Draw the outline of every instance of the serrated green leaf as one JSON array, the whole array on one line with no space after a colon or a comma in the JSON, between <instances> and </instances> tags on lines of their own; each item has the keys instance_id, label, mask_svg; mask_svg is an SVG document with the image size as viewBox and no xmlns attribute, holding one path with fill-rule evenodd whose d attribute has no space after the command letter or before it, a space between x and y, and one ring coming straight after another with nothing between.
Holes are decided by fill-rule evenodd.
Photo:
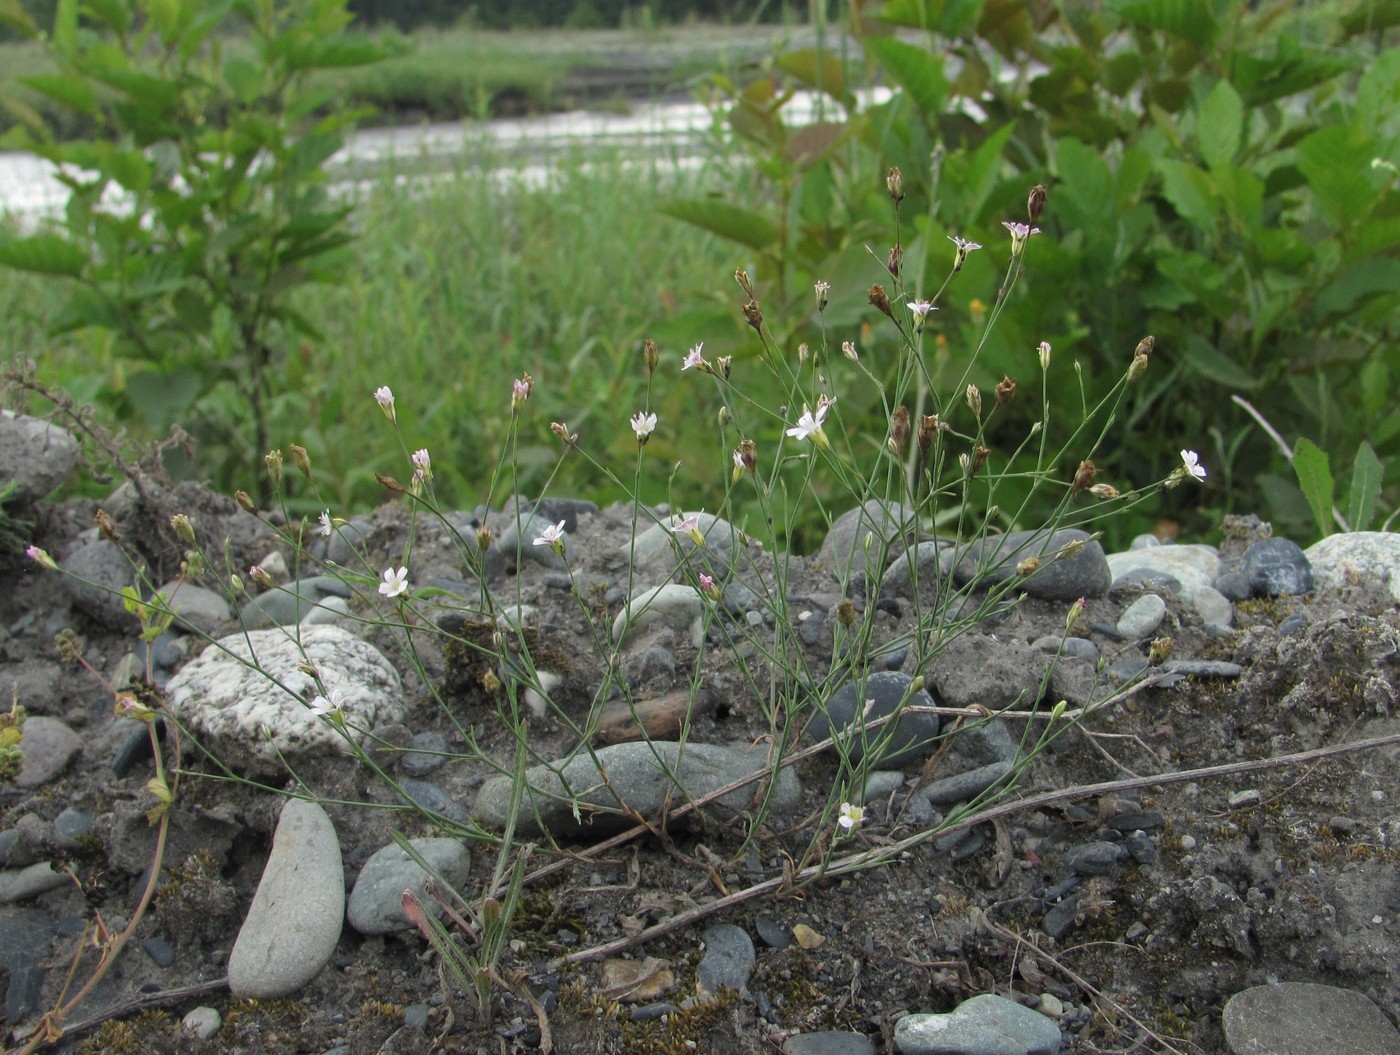
<instances>
[{"instance_id":1,"label":"serrated green leaf","mask_svg":"<svg viewBox=\"0 0 1400 1055\"><path fill-rule=\"evenodd\" d=\"M1163 179L1163 194L1180 216L1195 226L1207 232L1213 231L1217 226L1216 205L1216 191L1207 173L1191 164L1171 159L1160 159L1156 166Z\"/></svg>"},{"instance_id":2,"label":"serrated green leaf","mask_svg":"<svg viewBox=\"0 0 1400 1055\"><path fill-rule=\"evenodd\" d=\"M1297 144L1298 166L1328 219L1340 227L1349 227L1369 212L1380 193L1370 174L1370 160L1381 153L1381 145L1363 128L1354 124L1322 127Z\"/></svg>"},{"instance_id":3,"label":"serrated green leaf","mask_svg":"<svg viewBox=\"0 0 1400 1055\"><path fill-rule=\"evenodd\" d=\"M1055 161L1059 182L1056 187L1053 206L1056 213L1062 215L1071 228L1085 230L1105 228L1105 213L1115 199L1113 175L1101 152L1073 138L1063 138L1057 144ZM1111 230L1103 230L1104 237L1111 237Z\"/></svg>"},{"instance_id":4,"label":"serrated green leaf","mask_svg":"<svg viewBox=\"0 0 1400 1055\"><path fill-rule=\"evenodd\" d=\"M1306 438L1300 438L1295 445L1292 464L1301 489L1312 511L1320 533L1324 537L1332 532L1332 501L1334 490L1334 483L1327 454Z\"/></svg>"},{"instance_id":5,"label":"serrated green leaf","mask_svg":"<svg viewBox=\"0 0 1400 1055\"><path fill-rule=\"evenodd\" d=\"M1221 168L1231 163L1238 152L1243 129L1244 110L1240 96L1227 81L1219 81L1199 107L1196 117L1196 131L1199 153L1209 169Z\"/></svg>"},{"instance_id":6,"label":"serrated green leaf","mask_svg":"<svg viewBox=\"0 0 1400 1055\"><path fill-rule=\"evenodd\" d=\"M845 102L849 97L845 67L839 56L829 49L805 48L781 52L775 61L778 67L811 89L825 93L833 98Z\"/></svg>"},{"instance_id":7,"label":"serrated green leaf","mask_svg":"<svg viewBox=\"0 0 1400 1055\"><path fill-rule=\"evenodd\" d=\"M1213 45L1219 34L1220 24L1204 0L1106 0L1103 8L1130 22L1145 28L1163 31L1179 37L1204 50Z\"/></svg>"},{"instance_id":8,"label":"serrated green leaf","mask_svg":"<svg viewBox=\"0 0 1400 1055\"><path fill-rule=\"evenodd\" d=\"M949 84L944 74L942 61L929 53L927 49L901 41L894 37L869 37L864 42L868 53L880 64L896 85L905 92L926 123L930 125L943 110L947 99Z\"/></svg>"},{"instance_id":9,"label":"serrated green leaf","mask_svg":"<svg viewBox=\"0 0 1400 1055\"><path fill-rule=\"evenodd\" d=\"M780 236L778 228L761 214L726 203L699 199L675 199L660 207L662 213L759 251L767 250L778 243Z\"/></svg>"},{"instance_id":10,"label":"serrated green leaf","mask_svg":"<svg viewBox=\"0 0 1400 1055\"><path fill-rule=\"evenodd\" d=\"M0 239L0 265L31 273L73 277L80 275L87 262L87 255L77 246L57 234L46 233L22 238Z\"/></svg>"},{"instance_id":11,"label":"serrated green leaf","mask_svg":"<svg viewBox=\"0 0 1400 1055\"><path fill-rule=\"evenodd\" d=\"M1381 487L1382 475L1382 465L1370 443L1362 439L1355 456L1349 495L1349 511L1348 522L1352 531L1366 530L1371 522Z\"/></svg>"}]
</instances>

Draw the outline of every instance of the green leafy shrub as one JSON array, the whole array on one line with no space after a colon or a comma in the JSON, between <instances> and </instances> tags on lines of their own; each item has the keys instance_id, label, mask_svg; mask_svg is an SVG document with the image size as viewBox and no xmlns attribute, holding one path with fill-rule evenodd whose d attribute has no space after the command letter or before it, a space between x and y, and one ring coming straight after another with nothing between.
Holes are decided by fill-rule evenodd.
<instances>
[{"instance_id":1,"label":"green leafy shrub","mask_svg":"<svg viewBox=\"0 0 1400 1055\"><path fill-rule=\"evenodd\" d=\"M331 100L306 88L314 71L366 64L382 56L380 47L347 32L343 0L166 4L157 0L102 0L80 9L76 0L61 0L45 46L56 72L20 78L25 87L82 116L97 131L86 138L61 142L41 116L14 97L5 101L23 122L5 141L63 166L61 178L73 193L60 222L48 230L0 237L0 265L69 280L67 298L50 324L50 335L80 334L92 356L118 378L125 410L156 430L184 421L195 434L218 438L222 460L246 465L268 448L269 419L290 408L277 374L289 346L318 339L318 332L293 305L293 293L309 284L335 282L344 272L348 206L328 195L324 164L343 144L352 113L315 117ZM4 0L0 16L37 40L40 32L14 0ZM226 52L220 33L246 32L251 48Z\"/></svg>"},{"instance_id":2,"label":"green leafy shrub","mask_svg":"<svg viewBox=\"0 0 1400 1055\"><path fill-rule=\"evenodd\" d=\"M1034 9L1006 0L946 4L925 0L889 0L874 19L863 5L851 5L850 27L892 91L887 100L868 105L852 90L851 59L822 48L780 55L771 78L741 88L719 81L732 100L728 122L752 150L771 190L764 201L678 201L671 213L734 239L769 267L757 269L766 296L781 299L818 277L848 289L842 278L888 245L866 245L881 203L871 173L894 165L905 172L908 223L899 236L905 285L924 296L924 275L940 274L950 235L986 240L1003 219L1019 219L1027 183L1049 185L1035 281L1057 295L1001 297L1000 276L989 258L968 260L969 295L943 303L933 379L936 387L980 351L969 378L984 387L1027 372L1037 340L1047 339L1081 363L1089 398L1100 397L1144 333L1156 336L1154 378L1128 401L1123 442L1102 461L1120 479L1159 476L1167 455L1154 440L1165 430L1208 446L1219 469L1212 495L1217 508L1268 512L1287 530L1307 530L1310 508L1265 436L1229 398L1241 392L1349 461L1364 438L1374 446L1391 502L1400 474L1400 417L1390 396L1400 364L1394 338L1400 306L1400 198L1394 192L1400 133L1400 49L1384 43L1395 12L1370 5L1253 5L1235 0L1186 5L1169 0L1118 0L1096 7ZM827 119L800 129L784 115L795 85L815 90L826 99ZM862 303L835 302L826 322L854 320ZM1078 400L1068 377L1061 377L1050 403ZM791 346L812 338L815 319L786 336ZM1160 514L1186 516L1168 501Z\"/></svg>"}]
</instances>

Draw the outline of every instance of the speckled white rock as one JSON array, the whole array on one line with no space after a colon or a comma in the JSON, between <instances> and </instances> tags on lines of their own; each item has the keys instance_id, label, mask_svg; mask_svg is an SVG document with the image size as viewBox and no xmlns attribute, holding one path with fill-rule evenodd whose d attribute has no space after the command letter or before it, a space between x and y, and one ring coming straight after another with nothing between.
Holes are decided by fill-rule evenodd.
<instances>
[{"instance_id":1,"label":"speckled white rock","mask_svg":"<svg viewBox=\"0 0 1400 1055\"><path fill-rule=\"evenodd\" d=\"M377 649L340 626L307 626L300 629L300 646L285 629L273 629L228 636L213 644L172 678L168 686L168 707L219 759L238 773L264 777L284 770L278 752L292 763L351 749L345 738L329 721L313 713L307 704L316 694L315 682L298 668L305 662L313 665L345 716L349 736L356 736L355 730L402 721L407 713L397 672Z\"/></svg>"},{"instance_id":2,"label":"speckled white rock","mask_svg":"<svg viewBox=\"0 0 1400 1055\"><path fill-rule=\"evenodd\" d=\"M1345 585L1349 573L1364 581L1373 581L1385 585L1396 600L1400 603L1400 533L1360 531L1333 535L1318 541L1304 552L1312 567L1316 588L1338 588Z\"/></svg>"},{"instance_id":3,"label":"speckled white rock","mask_svg":"<svg viewBox=\"0 0 1400 1055\"><path fill-rule=\"evenodd\" d=\"M16 483L15 501L26 505L43 498L61 482L77 463L81 452L80 444L71 433L53 423L6 410L0 410L0 465L5 466L5 476Z\"/></svg>"},{"instance_id":4,"label":"speckled white rock","mask_svg":"<svg viewBox=\"0 0 1400 1055\"><path fill-rule=\"evenodd\" d=\"M257 890L229 958L228 981L233 996L247 998L275 998L293 993L310 981L332 957L340 935L345 911L344 872L338 837L332 822L320 804L291 798L285 803L274 836L272 849Z\"/></svg>"}]
</instances>

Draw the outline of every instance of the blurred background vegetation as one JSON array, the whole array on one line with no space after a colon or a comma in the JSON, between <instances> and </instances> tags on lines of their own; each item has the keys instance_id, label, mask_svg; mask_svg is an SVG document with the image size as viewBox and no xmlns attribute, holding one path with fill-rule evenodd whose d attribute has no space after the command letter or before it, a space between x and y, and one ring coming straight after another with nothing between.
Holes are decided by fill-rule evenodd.
<instances>
[{"instance_id":1,"label":"blurred background vegetation","mask_svg":"<svg viewBox=\"0 0 1400 1055\"><path fill-rule=\"evenodd\" d=\"M625 418L649 399L662 422L645 452L642 497L713 509L723 500L734 436L718 434L712 388L677 368L692 343L746 371L760 351L731 275L748 269L776 344L796 362L800 344L827 349L831 375L842 375L841 341L854 340L871 372L888 377L898 344L889 323L865 301L872 281L908 298L933 295L948 274L954 234L986 244L949 286L924 342L937 396L1016 377L1020 393L990 433L994 470L1040 414L1038 342L1054 345L1048 388L1053 446L1067 442L1062 475L1091 454L1105 480L1124 488L1167 475L1183 447L1198 450L1210 471L1204 490L1180 488L1107 527L1113 543L1154 528L1210 539L1222 514L1256 512L1302 542L1328 530L1315 463L1302 478L1236 397L1252 404L1290 445L1306 439L1326 456L1328 500L1354 509L1353 465L1378 479L1377 525L1400 491L1400 414L1395 400L1400 309L1400 4L1392 0L1108 0L1096 5L1005 0L853 0L827 9L771 6L730 36L703 22L741 17L722 5L546 0L513 4L351 4L345 39L365 42L364 62L308 61L296 69L310 126L366 104L396 118L464 119L577 103L578 70L633 62L657 71L646 90L705 98L714 117L698 164L682 163L681 149L581 150L526 180L527 160L471 138L445 179L412 180L393 166L345 191L345 242L285 291L288 315L268 323L267 437L310 449L322 493L297 500L353 513L381 500L373 473L403 473L402 454L378 425L369 392L391 383L409 444L431 448L440 492L458 506L480 502L505 438L511 377L535 375L513 487L541 488L559 453L548 421L564 421L626 480L636 448ZM142 438L183 423L201 444L194 462L172 467L221 488L256 490L257 440L236 369L207 368L230 344L188 335L204 358L142 348L100 317L72 326L72 289L101 288L93 245L76 238L70 219L56 236L80 245L87 263L68 271L29 267L0 274L7 347ZM31 112L9 132L10 145L121 138L105 100L87 112L42 87L53 53L29 42L4 45L0 94ZM1101 447L1072 436L1080 416L1117 380L1144 334L1157 338L1151 365ZM1027 190L1039 183L1050 191L1022 284L998 301L1009 242L1000 222L1024 219ZM879 444L887 428L876 392L845 379L839 411L844 427ZM554 484L604 500L625 496L623 486L580 461ZM186 273L141 287L140 310L171 316ZM1014 475L1001 481L994 503L1030 527L1047 507L1022 504ZM648 335L662 343L664 365L648 398L638 350ZM750 394L774 407L789 395L753 369L739 375ZM800 548L821 535L810 505L787 525ZM891 165L905 174L898 233L884 178ZM220 62L250 61L234 15ZM50 0L22 0L41 27L55 24ZM897 237L905 257L897 280L882 267ZM811 283L831 282L831 304L818 316ZM155 0L102 0L145 16ZM199 104L215 121L230 103L214 94ZM626 26L592 35L548 26ZM149 240L130 266L153 267Z\"/></svg>"}]
</instances>

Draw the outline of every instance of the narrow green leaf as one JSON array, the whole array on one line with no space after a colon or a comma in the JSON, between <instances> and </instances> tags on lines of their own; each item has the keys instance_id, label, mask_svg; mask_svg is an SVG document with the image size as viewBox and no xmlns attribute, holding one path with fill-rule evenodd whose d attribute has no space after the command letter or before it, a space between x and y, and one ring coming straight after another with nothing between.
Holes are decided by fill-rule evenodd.
<instances>
[{"instance_id":1,"label":"narrow green leaf","mask_svg":"<svg viewBox=\"0 0 1400 1055\"><path fill-rule=\"evenodd\" d=\"M78 14L78 0L59 0L55 10L54 27L51 38L52 47L61 57L71 62L75 58Z\"/></svg>"},{"instance_id":2,"label":"narrow green leaf","mask_svg":"<svg viewBox=\"0 0 1400 1055\"><path fill-rule=\"evenodd\" d=\"M1334 484L1327 454L1306 438L1300 438L1295 445L1292 464L1302 491L1312 511L1320 533L1324 537L1330 534L1333 526L1332 513L1332 503Z\"/></svg>"},{"instance_id":3,"label":"narrow green leaf","mask_svg":"<svg viewBox=\"0 0 1400 1055\"><path fill-rule=\"evenodd\" d=\"M943 71L942 61L931 54L927 49L890 37L868 37L864 42L867 51L884 69L897 86L905 92L926 123L931 124L944 111L949 85Z\"/></svg>"},{"instance_id":4,"label":"narrow green leaf","mask_svg":"<svg viewBox=\"0 0 1400 1055\"><path fill-rule=\"evenodd\" d=\"M0 26L5 26L28 39L33 39L39 35L39 28L29 13L18 0L0 0Z\"/></svg>"},{"instance_id":5,"label":"narrow green leaf","mask_svg":"<svg viewBox=\"0 0 1400 1055\"><path fill-rule=\"evenodd\" d=\"M694 199L675 199L662 206L660 212L759 251L771 248L779 241L780 233L777 227L761 214L722 202Z\"/></svg>"},{"instance_id":6,"label":"narrow green leaf","mask_svg":"<svg viewBox=\"0 0 1400 1055\"><path fill-rule=\"evenodd\" d=\"M1370 525L1381 488L1382 466L1371 444L1362 439L1355 456L1350 490L1348 524L1353 531L1366 530Z\"/></svg>"},{"instance_id":7,"label":"narrow green leaf","mask_svg":"<svg viewBox=\"0 0 1400 1055\"><path fill-rule=\"evenodd\" d=\"M41 74L18 78L20 83L72 109L89 116L95 116L98 112L98 103L94 93L86 81L57 74Z\"/></svg>"},{"instance_id":8,"label":"narrow green leaf","mask_svg":"<svg viewBox=\"0 0 1400 1055\"><path fill-rule=\"evenodd\" d=\"M23 238L0 239L0 265L31 273L73 277L79 276L87 262L87 256L80 248L59 235L47 233Z\"/></svg>"},{"instance_id":9,"label":"narrow green leaf","mask_svg":"<svg viewBox=\"0 0 1400 1055\"><path fill-rule=\"evenodd\" d=\"M1244 114L1242 101L1232 86L1222 79L1201 104L1196 116L1196 131L1199 153L1210 169L1222 168L1232 162L1238 151L1242 134Z\"/></svg>"}]
</instances>

